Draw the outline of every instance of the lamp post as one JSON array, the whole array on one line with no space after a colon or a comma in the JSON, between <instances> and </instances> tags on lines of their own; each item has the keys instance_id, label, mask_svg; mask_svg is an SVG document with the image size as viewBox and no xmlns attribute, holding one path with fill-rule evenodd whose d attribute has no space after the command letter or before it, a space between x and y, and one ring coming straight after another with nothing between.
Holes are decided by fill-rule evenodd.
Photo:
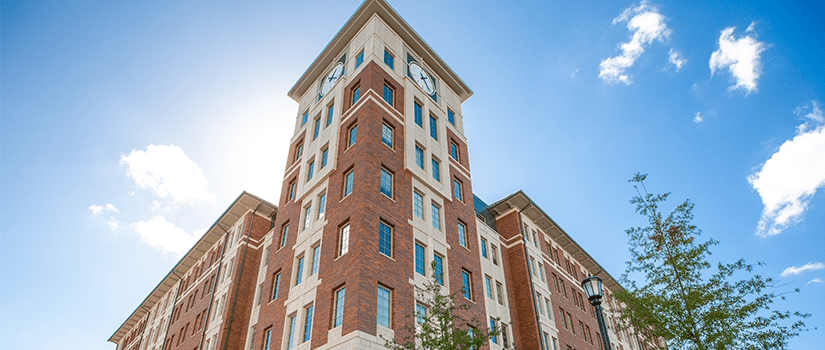
<instances>
[{"instance_id":1,"label":"lamp post","mask_svg":"<svg viewBox=\"0 0 825 350\"><path fill-rule=\"evenodd\" d=\"M602 281L599 277L591 276L583 280L581 284L587 295L588 299L595 308L604 347L604 350L611 350L608 334L602 311L601 302L602 294L603 290Z\"/></svg>"}]
</instances>

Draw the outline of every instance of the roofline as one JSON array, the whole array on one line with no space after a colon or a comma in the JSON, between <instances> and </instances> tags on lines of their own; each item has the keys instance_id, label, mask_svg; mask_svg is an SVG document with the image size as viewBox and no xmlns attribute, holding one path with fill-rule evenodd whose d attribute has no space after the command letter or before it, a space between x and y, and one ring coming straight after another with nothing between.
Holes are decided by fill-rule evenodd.
<instances>
[{"instance_id":1,"label":"roofline","mask_svg":"<svg viewBox=\"0 0 825 350\"><path fill-rule=\"evenodd\" d=\"M404 19L384 0L365 0L319 54L288 92L288 96L298 102L315 81L332 62L337 59L338 54L346 47L360 30L369 20L376 13L414 52L421 56L422 60L457 94L462 102L474 94L469 87Z\"/></svg>"},{"instance_id":2,"label":"roofline","mask_svg":"<svg viewBox=\"0 0 825 350\"><path fill-rule=\"evenodd\" d=\"M601 277L606 287L613 292L619 291L624 289L612 275L602 266L579 244L540 207L525 193L521 190L518 191L488 206L488 208L500 213L516 207L507 202L509 202L520 197L528 202L522 209L522 211L532 206L539 211L542 216L550 222L552 226L548 228L543 228L544 231L552 236L550 229L555 228L568 239L572 245L577 251L570 253L583 253L585 260L577 258L581 264L588 263L596 268L585 267L596 276ZM508 206L504 208L496 208L504 205ZM570 251L570 248L565 247L566 250Z\"/></svg>"},{"instance_id":3,"label":"roofline","mask_svg":"<svg viewBox=\"0 0 825 350\"><path fill-rule=\"evenodd\" d=\"M142 313L138 318L138 312L143 309L144 312L154 306L155 302L148 301L166 282L170 280L177 270L184 262L187 258L191 258L197 247L217 228L224 229L218 225L238 204L244 205L240 201L246 196L253 200L258 202L258 207L262 204L271 209L266 214L277 213L278 208L273 204L261 198L246 191L243 191L227 208L193 246L181 258L178 262L129 316L118 328L107 341L115 343L120 340L125 333L124 327L131 321L136 324L143 315ZM250 208L248 207L244 211L244 215ZM215 245L216 240L210 246ZM190 265L187 270L192 267Z\"/></svg>"}]
</instances>

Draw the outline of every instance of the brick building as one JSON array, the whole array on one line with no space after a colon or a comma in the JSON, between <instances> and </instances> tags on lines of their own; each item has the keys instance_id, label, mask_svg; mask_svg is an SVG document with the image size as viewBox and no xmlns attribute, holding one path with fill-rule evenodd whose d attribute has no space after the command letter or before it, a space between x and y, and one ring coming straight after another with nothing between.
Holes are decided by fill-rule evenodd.
<instances>
[{"instance_id":1,"label":"brick building","mask_svg":"<svg viewBox=\"0 0 825 350\"><path fill-rule=\"evenodd\" d=\"M609 292L622 288L604 269L521 190L488 206L474 195L461 105L473 92L384 0L366 0L288 92L299 105L278 207L244 191L108 340L120 350L224 349L382 349L381 337L401 337L409 315L426 311L426 306L415 299L415 291L436 274L447 291L460 295L458 302L471 305L465 317L486 320L503 331L487 348L578 350L602 348L595 315L579 283L590 274L602 277ZM612 297L605 303L612 344L618 350L642 348L635 336L618 330L610 312Z\"/></svg>"}]
</instances>

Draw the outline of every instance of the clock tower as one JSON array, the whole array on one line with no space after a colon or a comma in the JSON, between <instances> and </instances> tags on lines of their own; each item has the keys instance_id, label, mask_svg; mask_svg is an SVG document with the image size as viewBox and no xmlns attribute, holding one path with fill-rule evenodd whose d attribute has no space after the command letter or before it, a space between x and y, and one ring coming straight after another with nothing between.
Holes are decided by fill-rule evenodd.
<instances>
[{"instance_id":1,"label":"clock tower","mask_svg":"<svg viewBox=\"0 0 825 350\"><path fill-rule=\"evenodd\" d=\"M403 19L383 0L366 0L288 92L298 105L275 227L266 270L265 289L271 290L258 311L256 344L269 344L271 349L314 348L372 348L385 344L380 337L400 339L413 314L428 307L415 299L415 290L437 274L446 291L464 297L457 301L471 306L464 318L480 320L485 325L484 274L481 269L470 170L461 105L473 92Z\"/></svg>"}]
</instances>

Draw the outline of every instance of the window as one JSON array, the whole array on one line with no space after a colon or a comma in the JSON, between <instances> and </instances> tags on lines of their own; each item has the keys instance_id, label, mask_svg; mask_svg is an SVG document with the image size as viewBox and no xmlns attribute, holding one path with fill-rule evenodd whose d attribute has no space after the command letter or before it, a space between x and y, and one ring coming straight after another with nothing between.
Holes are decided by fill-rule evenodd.
<instances>
[{"instance_id":1,"label":"window","mask_svg":"<svg viewBox=\"0 0 825 350\"><path fill-rule=\"evenodd\" d=\"M501 326L501 333L503 344L503 346L505 349L509 347L509 339L507 331L507 326L505 323L501 323L500 328Z\"/></svg>"},{"instance_id":2,"label":"window","mask_svg":"<svg viewBox=\"0 0 825 350\"><path fill-rule=\"evenodd\" d=\"M394 135L394 129L390 126L388 124L384 123L383 125L382 123L382 139L381 139L384 144L391 148L393 148Z\"/></svg>"},{"instance_id":3,"label":"window","mask_svg":"<svg viewBox=\"0 0 825 350\"><path fill-rule=\"evenodd\" d=\"M499 304L504 305L503 291L503 287L501 283L500 282L496 282L496 293Z\"/></svg>"},{"instance_id":4,"label":"window","mask_svg":"<svg viewBox=\"0 0 825 350\"><path fill-rule=\"evenodd\" d=\"M491 332L495 332L497 328L497 323L495 319L491 317L489 321L490 321L490 328ZM498 344L498 338L496 335L492 335L491 337L491 341L495 344Z\"/></svg>"},{"instance_id":5,"label":"window","mask_svg":"<svg viewBox=\"0 0 825 350\"><path fill-rule=\"evenodd\" d=\"M341 229L339 234L338 253L337 255L340 256L346 254L348 251L348 245L350 230L350 224L345 224Z\"/></svg>"},{"instance_id":6,"label":"window","mask_svg":"<svg viewBox=\"0 0 825 350\"><path fill-rule=\"evenodd\" d=\"M424 152L422 148L417 145L415 147L415 159L416 165L417 165L422 169L424 169Z\"/></svg>"},{"instance_id":7,"label":"window","mask_svg":"<svg viewBox=\"0 0 825 350\"><path fill-rule=\"evenodd\" d=\"M270 350L272 335L272 329L270 328L266 330L263 350ZM203 348L208 350L209 348L209 343L208 339L206 344L208 344Z\"/></svg>"},{"instance_id":8,"label":"window","mask_svg":"<svg viewBox=\"0 0 825 350\"><path fill-rule=\"evenodd\" d=\"M414 246L415 252L415 272L423 276L426 276L425 265L426 265L425 250L424 246L417 242L416 241Z\"/></svg>"},{"instance_id":9,"label":"window","mask_svg":"<svg viewBox=\"0 0 825 350\"><path fill-rule=\"evenodd\" d=\"M414 191L414 203L413 207L414 211L414 216L418 218L423 220L424 218L423 207L423 195L417 191Z\"/></svg>"},{"instance_id":10,"label":"window","mask_svg":"<svg viewBox=\"0 0 825 350\"><path fill-rule=\"evenodd\" d=\"M394 69L394 57L389 51L385 49L384 54L384 63L392 69Z\"/></svg>"},{"instance_id":11,"label":"window","mask_svg":"<svg viewBox=\"0 0 825 350\"><path fill-rule=\"evenodd\" d=\"M312 259L311 263L312 267L310 272L310 276L314 275L318 273L319 267L320 255L321 249L320 245L317 245L312 248L313 255L312 253Z\"/></svg>"},{"instance_id":12,"label":"window","mask_svg":"<svg viewBox=\"0 0 825 350\"><path fill-rule=\"evenodd\" d=\"M559 313L560 317L559 319L561 322L563 328L568 329L567 321L565 317L565 310L564 312L563 308L559 307Z\"/></svg>"},{"instance_id":13,"label":"window","mask_svg":"<svg viewBox=\"0 0 825 350\"><path fill-rule=\"evenodd\" d=\"M536 275L535 270L535 259L532 257L530 257L530 262L529 267L531 277Z\"/></svg>"},{"instance_id":14,"label":"window","mask_svg":"<svg viewBox=\"0 0 825 350\"><path fill-rule=\"evenodd\" d=\"M320 116L314 120L313 137L312 139L315 140L319 136L321 123Z\"/></svg>"},{"instance_id":15,"label":"window","mask_svg":"<svg viewBox=\"0 0 825 350\"><path fill-rule=\"evenodd\" d=\"M416 303L416 322L418 326L426 322L427 318L427 308L423 305L419 303Z\"/></svg>"},{"instance_id":16,"label":"window","mask_svg":"<svg viewBox=\"0 0 825 350\"><path fill-rule=\"evenodd\" d=\"M437 120L434 116L430 115L429 122L430 130L430 134L433 139L438 140L438 127Z\"/></svg>"},{"instance_id":17,"label":"window","mask_svg":"<svg viewBox=\"0 0 825 350\"><path fill-rule=\"evenodd\" d=\"M492 261L494 265L498 265L497 251L497 247L494 245L492 245L490 246L491 250Z\"/></svg>"},{"instance_id":18,"label":"window","mask_svg":"<svg viewBox=\"0 0 825 350\"><path fill-rule=\"evenodd\" d=\"M435 229L440 231L441 229L440 211L440 207L437 204L433 203L431 204L432 220L432 224Z\"/></svg>"},{"instance_id":19,"label":"window","mask_svg":"<svg viewBox=\"0 0 825 350\"><path fill-rule=\"evenodd\" d=\"M343 287L334 292L335 298L334 306L333 323L333 328L342 325L344 317L344 308L346 288Z\"/></svg>"},{"instance_id":20,"label":"window","mask_svg":"<svg viewBox=\"0 0 825 350\"><path fill-rule=\"evenodd\" d=\"M434 156L432 159L432 173L433 177L435 180L440 182L440 163Z\"/></svg>"},{"instance_id":21,"label":"window","mask_svg":"<svg viewBox=\"0 0 825 350\"><path fill-rule=\"evenodd\" d=\"M448 117L448 121L453 125L455 125L455 112L450 109L449 108L447 113Z\"/></svg>"},{"instance_id":22,"label":"window","mask_svg":"<svg viewBox=\"0 0 825 350\"><path fill-rule=\"evenodd\" d=\"M534 300L537 311L537 315L538 314L544 315L544 309L542 306L541 301L542 303L542 298L541 294L537 293L535 293L535 298Z\"/></svg>"},{"instance_id":23,"label":"window","mask_svg":"<svg viewBox=\"0 0 825 350\"><path fill-rule=\"evenodd\" d=\"M391 313L391 291L383 286L378 285L377 294L377 324L386 327L390 327Z\"/></svg>"},{"instance_id":24,"label":"window","mask_svg":"<svg viewBox=\"0 0 825 350\"><path fill-rule=\"evenodd\" d=\"M538 267L540 276L542 280L542 281L546 282L546 279L543 265L542 263L538 263Z\"/></svg>"},{"instance_id":25,"label":"window","mask_svg":"<svg viewBox=\"0 0 825 350\"><path fill-rule=\"evenodd\" d=\"M334 105L330 105L328 109L326 124L327 127L331 125L333 119L334 113Z\"/></svg>"},{"instance_id":26,"label":"window","mask_svg":"<svg viewBox=\"0 0 825 350\"><path fill-rule=\"evenodd\" d=\"M299 285L302 281L304 264L304 257L302 256L298 258L296 271L295 286Z\"/></svg>"},{"instance_id":27,"label":"window","mask_svg":"<svg viewBox=\"0 0 825 350\"><path fill-rule=\"evenodd\" d=\"M303 334L303 342L309 341L311 337L313 320L314 309L314 305L311 305L305 309L305 318Z\"/></svg>"},{"instance_id":28,"label":"window","mask_svg":"<svg viewBox=\"0 0 825 350\"><path fill-rule=\"evenodd\" d=\"M464 201L463 194L462 186L462 182L457 179L454 179L454 192L455 199L462 202Z\"/></svg>"},{"instance_id":29,"label":"window","mask_svg":"<svg viewBox=\"0 0 825 350\"><path fill-rule=\"evenodd\" d=\"M329 148L327 147L326 147L322 150L321 159L321 164L320 168L324 168L327 165L328 161Z\"/></svg>"},{"instance_id":30,"label":"window","mask_svg":"<svg viewBox=\"0 0 825 350\"><path fill-rule=\"evenodd\" d=\"M472 295L473 295L472 290L472 278L471 273L465 270L462 270L463 293L464 297L469 300L473 300Z\"/></svg>"},{"instance_id":31,"label":"window","mask_svg":"<svg viewBox=\"0 0 825 350\"><path fill-rule=\"evenodd\" d=\"M495 300L493 296L492 287L492 280L489 276L485 276L485 287L486 293L488 298L493 299Z\"/></svg>"},{"instance_id":32,"label":"window","mask_svg":"<svg viewBox=\"0 0 825 350\"><path fill-rule=\"evenodd\" d=\"M345 197L351 194L353 190L354 174L354 170L349 170L344 177L344 197Z\"/></svg>"},{"instance_id":33,"label":"window","mask_svg":"<svg viewBox=\"0 0 825 350\"><path fill-rule=\"evenodd\" d=\"M545 303L545 310L546 308L548 318L552 318L552 310L550 304L550 300L546 298L544 299Z\"/></svg>"},{"instance_id":34,"label":"window","mask_svg":"<svg viewBox=\"0 0 825 350\"><path fill-rule=\"evenodd\" d=\"M318 213L319 219L324 217L327 197L326 193L322 193L319 197L318 203L319 203Z\"/></svg>"},{"instance_id":35,"label":"window","mask_svg":"<svg viewBox=\"0 0 825 350\"><path fill-rule=\"evenodd\" d=\"M264 294L264 283L261 283L258 287L257 293L258 295L256 303L256 306L261 304Z\"/></svg>"},{"instance_id":36,"label":"window","mask_svg":"<svg viewBox=\"0 0 825 350\"><path fill-rule=\"evenodd\" d=\"M380 183L380 192L390 198L393 198L393 174L382 166L381 170Z\"/></svg>"},{"instance_id":37,"label":"window","mask_svg":"<svg viewBox=\"0 0 825 350\"><path fill-rule=\"evenodd\" d=\"M281 243L281 247L284 247L287 243L289 232L289 228L290 228L289 224L285 224L283 227L282 232Z\"/></svg>"},{"instance_id":38,"label":"window","mask_svg":"<svg viewBox=\"0 0 825 350\"><path fill-rule=\"evenodd\" d=\"M363 63L364 59L364 52L363 50L357 54L356 58L355 67L357 68Z\"/></svg>"},{"instance_id":39,"label":"window","mask_svg":"<svg viewBox=\"0 0 825 350\"><path fill-rule=\"evenodd\" d=\"M302 116L301 122L301 126L305 125L308 120L308 109L307 112L306 110Z\"/></svg>"},{"instance_id":40,"label":"window","mask_svg":"<svg viewBox=\"0 0 825 350\"><path fill-rule=\"evenodd\" d=\"M298 144L296 147L295 159L296 161L302 157L303 148L303 144L301 143L302 144Z\"/></svg>"},{"instance_id":41,"label":"window","mask_svg":"<svg viewBox=\"0 0 825 350\"><path fill-rule=\"evenodd\" d=\"M545 349L549 350L548 343L548 334L545 332L543 332L542 336L542 345Z\"/></svg>"},{"instance_id":42,"label":"window","mask_svg":"<svg viewBox=\"0 0 825 350\"><path fill-rule=\"evenodd\" d=\"M467 230L466 226L463 222L459 221L458 224L458 236L460 245L464 247L468 247L467 242Z\"/></svg>"},{"instance_id":43,"label":"window","mask_svg":"<svg viewBox=\"0 0 825 350\"><path fill-rule=\"evenodd\" d=\"M459 160L459 156L458 147L456 143L451 141L450 146L450 156L457 161Z\"/></svg>"},{"instance_id":44,"label":"window","mask_svg":"<svg viewBox=\"0 0 825 350\"><path fill-rule=\"evenodd\" d=\"M270 300L276 300L279 296L281 274L280 272L276 272L273 279L272 295L272 299Z\"/></svg>"},{"instance_id":45,"label":"window","mask_svg":"<svg viewBox=\"0 0 825 350\"><path fill-rule=\"evenodd\" d=\"M357 124L350 127L349 132L348 147L349 147L353 146L356 142L357 141L357 137L358 125Z\"/></svg>"},{"instance_id":46,"label":"window","mask_svg":"<svg viewBox=\"0 0 825 350\"><path fill-rule=\"evenodd\" d=\"M392 227L380 220L379 225L379 252L389 257L392 257L392 244L393 236Z\"/></svg>"},{"instance_id":47,"label":"window","mask_svg":"<svg viewBox=\"0 0 825 350\"><path fill-rule=\"evenodd\" d=\"M354 105L359 101L361 96L360 85L359 85L352 90L352 104Z\"/></svg>"},{"instance_id":48,"label":"window","mask_svg":"<svg viewBox=\"0 0 825 350\"><path fill-rule=\"evenodd\" d=\"M444 285L443 262L443 257L437 254L434 254L433 259L434 257L434 276L437 283L441 285Z\"/></svg>"},{"instance_id":49,"label":"window","mask_svg":"<svg viewBox=\"0 0 825 350\"><path fill-rule=\"evenodd\" d=\"M294 336L296 325L296 321L297 315L291 315L289 319L289 331L287 348L290 349L294 348L295 343L294 340Z\"/></svg>"},{"instance_id":50,"label":"window","mask_svg":"<svg viewBox=\"0 0 825 350\"><path fill-rule=\"evenodd\" d=\"M314 175L315 161L313 160L308 164L307 171L307 180L305 181L310 181L313 177Z\"/></svg>"},{"instance_id":51,"label":"window","mask_svg":"<svg viewBox=\"0 0 825 350\"><path fill-rule=\"evenodd\" d=\"M481 238L481 253L483 258L488 258L487 249L487 241L485 238Z\"/></svg>"},{"instance_id":52,"label":"window","mask_svg":"<svg viewBox=\"0 0 825 350\"><path fill-rule=\"evenodd\" d=\"M394 89L385 83L384 85L383 94L383 98L390 106L394 106Z\"/></svg>"},{"instance_id":53,"label":"window","mask_svg":"<svg viewBox=\"0 0 825 350\"><path fill-rule=\"evenodd\" d=\"M297 184L294 180L290 183L289 188L289 200L294 200L295 198L297 186Z\"/></svg>"},{"instance_id":54,"label":"window","mask_svg":"<svg viewBox=\"0 0 825 350\"><path fill-rule=\"evenodd\" d=\"M417 102L414 102L414 118L415 122L418 126L423 128L422 105Z\"/></svg>"},{"instance_id":55,"label":"window","mask_svg":"<svg viewBox=\"0 0 825 350\"><path fill-rule=\"evenodd\" d=\"M303 229L305 230L309 228L311 221L311 219L312 205L308 206L304 209L304 227Z\"/></svg>"}]
</instances>

